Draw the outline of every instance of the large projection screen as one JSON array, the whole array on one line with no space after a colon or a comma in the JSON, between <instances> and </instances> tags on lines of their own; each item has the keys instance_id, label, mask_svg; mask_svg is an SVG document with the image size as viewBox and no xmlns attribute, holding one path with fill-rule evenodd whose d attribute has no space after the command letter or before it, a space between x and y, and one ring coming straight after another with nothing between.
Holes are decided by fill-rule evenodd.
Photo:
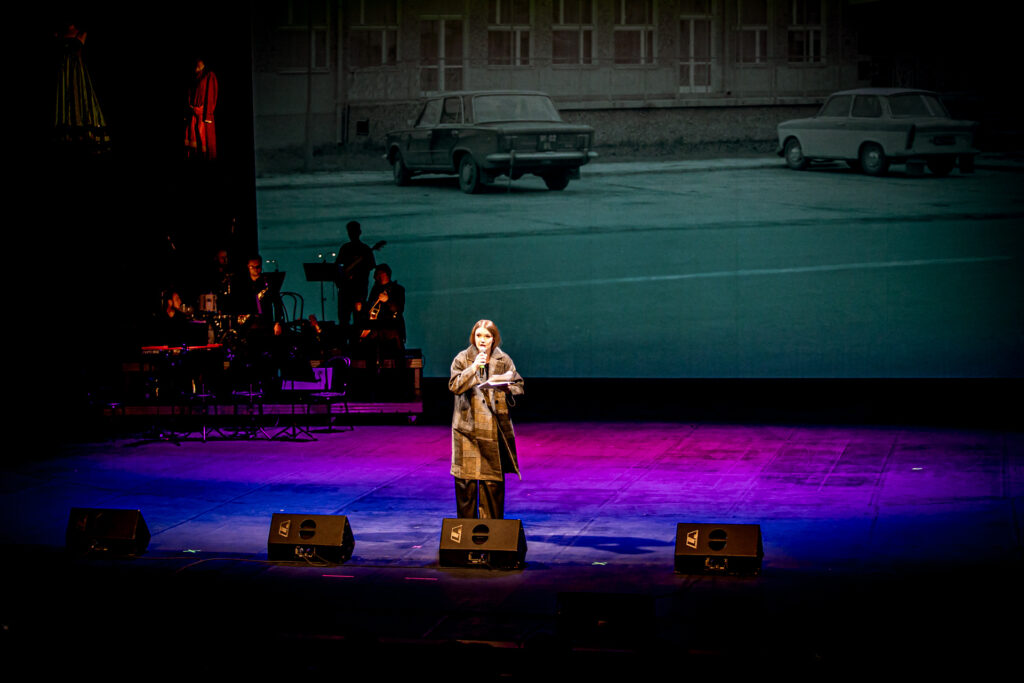
<instances>
[{"instance_id":1,"label":"large projection screen","mask_svg":"<svg viewBox=\"0 0 1024 683\"><path fill-rule=\"evenodd\" d=\"M447 376L451 358L467 345L470 325L479 318L492 318L501 328L505 347L526 376L584 378L911 378L1020 377L1023 333L1021 261L1024 249L1018 173L981 168L973 175L867 178L844 167L794 173L771 157L740 167L714 161L680 170L672 165L591 166L563 192L548 192L537 178L502 184L481 195L464 195L451 177L421 178L408 187L394 187L384 161L379 172L268 177L257 181L261 252L269 267L287 271L284 289L302 293L306 312L336 318L336 291L328 283L322 307L319 284L303 281L302 263L333 259L351 219L362 222L364 243L388 242L376 253L407 291L408 346L423 350L426 376Z\"/></svg>"}]
</instances>

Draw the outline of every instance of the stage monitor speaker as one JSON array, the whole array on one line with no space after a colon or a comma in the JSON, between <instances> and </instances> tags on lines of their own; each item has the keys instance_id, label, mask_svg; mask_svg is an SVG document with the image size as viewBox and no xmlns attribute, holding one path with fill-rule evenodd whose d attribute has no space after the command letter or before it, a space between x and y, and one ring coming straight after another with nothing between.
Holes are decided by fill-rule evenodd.
<instances>
[{"instance_id":1,"label":"stage monitor speaker","mask_svg":"<svg viewBox=\"0 0 1024 683\"><path fill-rule=\"evenodd\" d=\"M354 549L354 538L347 517L342 515L330 515L273 513L268 539L268 558L272 561L295 561L331 564L342 564L350 559Z\"/></svg>"},{"instance_id":2,"label":"stage monitor speaker","mask_svg":"<svg viewBox=\"0 0 1024 683\"><path fill-rule=\"evenodd\" d=\"M521 520L464 518L460 519L443 518L439 552L439 565L443 567L476 567L500 569L519 569L525 566L527 544Z\"/></svg>"},{"instance_id":3,"label":"stage monitor speaker","mask_svg":"<svg viewBox=\"0 0 1024 683\"><path fill-rule=\"evenodd\" d=\"M128 509L82 508L76 507L71 509L66 530L66 549L75 554L104 554L122 556L132 556L144 553L151 539L151 535L140 511Z\"/></svg>"},{"instance_id":4,"label":"stage monitor speaker","mask_svg":"<svg viewBox=\"0 0 1024 683\"><path fill-rule=\"evenodd\" d=\"M675 550L675 572L686 574L715 573L736 575L759 574L764 556L760 525L747 524L678 523Z\"/></svg>"}]
</instances>

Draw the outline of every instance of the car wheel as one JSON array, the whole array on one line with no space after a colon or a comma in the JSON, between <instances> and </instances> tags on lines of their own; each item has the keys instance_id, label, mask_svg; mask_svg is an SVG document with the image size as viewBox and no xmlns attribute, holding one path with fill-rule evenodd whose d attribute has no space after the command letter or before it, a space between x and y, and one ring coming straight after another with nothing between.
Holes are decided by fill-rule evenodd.
<instances>
[{"instance_id":1,"label":"car wheel","mask_svg":"<svg viewBox=\"0 0 1024 683\"><path fill-rule=\"evenodd\" d=\"M794 170L803 170L807 168L808 162L803 153L801 144L797 138L790 138L785 142L784 154L787 165Z\"/></svg>"},{"instance_id":2,"label":"car wheel","mask_svg":"<svg viewBox=\"0 0 1024 683\"><path fill-rule=\"evenodd\" d=\"M459 184L463 192L471 194L479 192L483 184L479 167L470 154L465 154L461 159L459 165Z\"/></svg>"},{"instance_id":3,"label":"car wheel","mask_svg":"<svg viewBox=\"0 0 1024 683\"><path fill-rule=\"evenodd\" d=\"M940 176L945 176L950 174L956 165L956 161L954 157L939 157L928 160L927 165L929 170L934 174Z\"/></svg>"},{"instance_id":4,"label":"car wheel","mask_svg":"<svg viewBox=\"0 0 1024 683\"><path fill-rule=\"evenodd\" d=\"M560 173L558 174L552 174L543 176L543 179L548 189L554 191L560 191L566 188L570 181L569 175L566 173Z\"/></svg>"},{"instance_id":5,"label":"car wheel","mask_svg":"<svg viewBox=\"0 0 1024 683\"><path fill-rule=\"evenodd\" d=\"M866 143L861 149L859 159L862 171L867 175L876 176L884 175L887 171L889 166L889 162L882 148L878 145L874 143Z\"/></svg>"},{"instance_id":6,"label":"car wheel","mask_svg":"<svg viewBox=\"0 0 1024 683\"><path fill-rule=\"evenodd\" d=\"M409 184L411 177L411 173L406 165L400 153L396 153L392 162L394 183L398 186L405 186Z\"/></svg>"}]
</instances>

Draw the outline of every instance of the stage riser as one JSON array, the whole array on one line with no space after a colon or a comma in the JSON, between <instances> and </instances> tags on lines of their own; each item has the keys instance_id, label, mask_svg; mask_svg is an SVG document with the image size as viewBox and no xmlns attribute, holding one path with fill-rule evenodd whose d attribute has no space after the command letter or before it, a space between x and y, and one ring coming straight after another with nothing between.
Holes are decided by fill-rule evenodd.
<instances>
[{"instance_id":1,"label":"stage riser","mask_svg":"<svg viewBox=\"0 0 1024 683\"><path fill-rule=\"evenodd\" d=\"M190 405L116 405L105 407L102 414L106 417L146 417L217 418L262 417L287 416L315 418L348 414L367 415L400 414L417 415L423 412L423 402L409 402L405 403L350 403L346 406L340 403L315 405L278 403L258 405L240 404L217 404L204 406Z\"/></svg>"}]
</instances>

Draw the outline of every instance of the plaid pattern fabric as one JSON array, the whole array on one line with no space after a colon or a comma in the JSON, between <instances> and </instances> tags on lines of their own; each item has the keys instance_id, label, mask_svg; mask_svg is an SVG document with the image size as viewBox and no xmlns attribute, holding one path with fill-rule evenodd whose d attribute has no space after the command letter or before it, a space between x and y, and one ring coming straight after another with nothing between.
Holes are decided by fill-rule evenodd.
<instances>
[{"instance_id":1,"label":"plaid pattern fabric","mask_svg":"<svg viewBox=\"0 0 1024 683\"><path fill-rule=\"evenodd\" d=\"M480 380L473 362L477 354L476 348L470 347L456 356L452 363L449 386L455 397L455 403L452 422L452 451L451 474L457 478L493 481L502 480L504 472L519 473L514 431L509 412L506 391L479 387ZM488 365L488 376L513 372L513 383L510 388L512 395L523 394L523 379L517 372L511 358L499 348L494 350Z\"/></svg>"}]
</instances>

